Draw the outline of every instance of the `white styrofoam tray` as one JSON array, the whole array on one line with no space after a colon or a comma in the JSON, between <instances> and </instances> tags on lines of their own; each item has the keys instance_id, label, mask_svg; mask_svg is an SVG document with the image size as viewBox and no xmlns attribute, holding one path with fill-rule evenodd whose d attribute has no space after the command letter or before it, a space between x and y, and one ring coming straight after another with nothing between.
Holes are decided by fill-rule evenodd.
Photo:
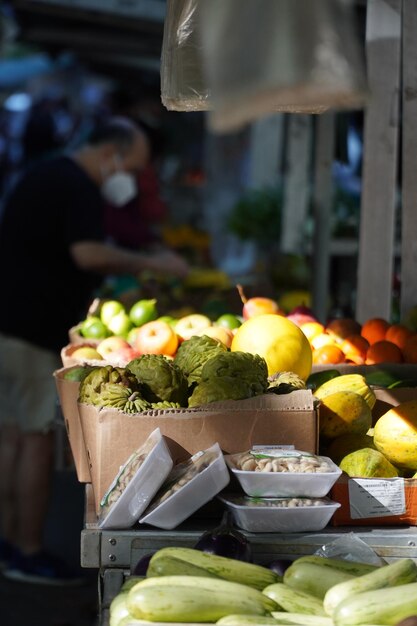
<instances>
[{"instance_id":1,"label":"white styrofoam tray","mask_svg":"<svg viewBox=\"0 0 417 626\"><path fill-rule=\"evenodd\" d=\"M187 483L161 503L156 506L151 506L139 520L139 522L148 524L165 529L173 529L219 493L230 482L230 475L221 450L219 444L217 443L203 452L215 452L215 458L208 466L198 473ZM201 453L197 453L192 459L196 458ZM171 478L168 476L167 483Z\"/></svg>"},{"instance_id":2,"label":"white styrofoam tray","mask_svg":"<svg viewBox=\"0 0 417 626\"><path fill-rule=\"evenodd\" d=\"M323 502L321 505L311 506L313 505L293 507L256 506L256 502L249 505L250 498L239 496L224 495L218 497L229 509L237 526L249 532L278 532L287 533L316 531L321 530L328 524L336 509L340 507L340 503L334 502L327 498L322 498Z\"/></svg>"},{"instance_id":3,"label":"white styrofoam tray","mask_svg":"<svg viewBox=\"0 0 417 626\"><path fill-rule=\"evenodd\" d=\"M158 427L149 436L144 444L151 446L149 453L132 478L119 498L99 519L99 525L100 529L130 528L139 518L167 477L173 466L173 462L167 444ZM112 486L117 482L116 478Z\"/></svg>"},{"instance_id":4,"label":"white styrofoam tray","mask_svg":"<svg viewBox=\"0 0 417 626\"><path fill-rule=\"evenodd\" d=\"M321 456L319 457L328 463L332 471L327 473L289 472L270 472L248 471L236 469L233 463L233 457L237 455L226 455L225 460L230 469L238 480L243 490L248 496L257 497L311 497L318 498L326 496L338 478L342 473L341 469L329 458Z\"/></svg>"}]
</instances>

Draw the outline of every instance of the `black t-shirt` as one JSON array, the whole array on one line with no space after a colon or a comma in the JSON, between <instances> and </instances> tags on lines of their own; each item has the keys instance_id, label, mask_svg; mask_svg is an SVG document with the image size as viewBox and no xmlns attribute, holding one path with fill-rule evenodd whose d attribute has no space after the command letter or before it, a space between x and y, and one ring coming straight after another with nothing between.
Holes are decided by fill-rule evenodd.
<instances>
[{"instance_id":1,"label":"black t-shirt","mask_svg":"<svg viewBox=\"0 0 417 626\"><path fill-rule=\"evenodd\" d=\"M65 156L46 161L32 168L23 175L6 202L0 225L0 332L28 341L39 346L57 351L68 343L68 329L84 317L94 289L100 282L98 275L78 269L71 257L70 244L83 241L104 240L103 205L99 189L76 162Z\"/></svg>"}]
</instances>

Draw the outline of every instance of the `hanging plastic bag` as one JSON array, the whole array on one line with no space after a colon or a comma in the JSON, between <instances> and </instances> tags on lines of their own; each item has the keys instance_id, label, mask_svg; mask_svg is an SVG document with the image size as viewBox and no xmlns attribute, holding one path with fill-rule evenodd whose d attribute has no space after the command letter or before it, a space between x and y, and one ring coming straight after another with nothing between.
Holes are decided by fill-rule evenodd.
<instances>
[{"instance_id":1,"label":"hanging plastic bag","mask_svg":"<svg viewBox=\"0 0 417 626\"><path fill-rule=\"evenodd\" d=\"M358 108L364 105L367 93L362 45L355 27L352 2L347 0L246 0L212 0L201 3L200 28L205 77L212 107L208 123L215 132L233 130L261 116L276 112L319 113L329 108Z\"/></svg>"},{"instance_id":2,"label":"hanging plastic bag","mask_svg":"<svg viewBox=\"0 0 417 626\"><path fill-rule=\"evenodd\" d=\"M161 101L168 110L187 111L206 110L209 106L208 91L203 73L203 68L201 44L200 15L202 3L197 0L167 0L167 10L165 19L161 60Z\"/></svg>"}]
</instances>

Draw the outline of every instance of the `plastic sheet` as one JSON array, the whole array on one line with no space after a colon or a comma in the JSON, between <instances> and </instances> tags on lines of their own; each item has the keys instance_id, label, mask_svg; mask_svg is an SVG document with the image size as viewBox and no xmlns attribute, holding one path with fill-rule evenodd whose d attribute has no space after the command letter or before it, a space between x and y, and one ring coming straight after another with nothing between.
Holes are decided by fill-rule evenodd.
<instances>
[{"instance_id":1,"label":"plastic sheet","mask_svg":"<svg viewBox=\"0 0 417 626\"><path fill-rule=\"evenodd\" d=\"M364 105L367 95L363 47L356 29L351 0L278 0L210 0L168 0L161 62L161 92L163 105L172 110L210 110L209 123L213 131L232 131L259 117L276 112L309 113L320 113L329 108L358 108Z\"/></svg>"}]
</instances>

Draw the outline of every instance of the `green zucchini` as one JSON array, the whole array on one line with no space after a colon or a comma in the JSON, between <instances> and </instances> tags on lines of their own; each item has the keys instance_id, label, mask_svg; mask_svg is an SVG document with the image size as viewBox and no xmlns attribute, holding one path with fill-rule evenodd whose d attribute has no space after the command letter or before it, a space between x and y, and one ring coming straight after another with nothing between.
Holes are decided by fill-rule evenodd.
<instances>
[{"instance_id":1,"label":"green zucchini","mask_svg":"<svg viewBox=\"0 0 417 626\"><path fill-rule=\"evenodd\" d=\"M236 626L259 625L275 625L278 623L272 617L262 616L258 616L242 614L233 614L221 618L215 623L224 626Z\"/></svg>"},{"instance_id":2,"label":"green zucchini","mask_svg":"<svg viewBox=\"0 0 417 626\"><path fill-rule=\"evenodd\" d=\"M324 610L322 601L316 597L301 591L296 590L289 587L283 583L276 583L266 587L262 593L264 594L276 602L284 611L307 614L310 615L318 615L325 616L326 614Z\"/></svg>"},{"instance_id":3,"label":"green zucchini","mask_svg":"<svg viewBox=\"0 0 417 626\"><path fill-rule=\"evenodd\" d=\"M304 563L310 563L346 572L354 576L359 576L377 570L380 566L373 565L354 561L316 556L312 555L300 557L294 561L292 565Z\"/></svg>"},{"instance_id":4,"label":"green zucchini","mask_svg":"<svg viewBox=\"0 0 417 626\"><path fill-rule=\"evenodd\" d=\"M386 626L394 625L404 619L413 615L417 615L417 583L411 583L394 587L374 590L356 594L346 598L336 608L333 615L333 620L336 626L362 626L365 624L378 624Z\"/></svg>"},{"instance_id":5,"label":"green zucchini","mask_svg":"<svg viewBox=\"0 0 417 626\"><path fill-rule=\"evenodd\" d=\"M294 626L300 625L307 626L333 626L333 622L331 618L322 616L315 615L311 615L299 613L281 612L272 612L272 615L275 620L277 624L283 625Z\"/></svg>"},{"instance_id":6,"label":"green zucchini","mask_svg":"<svg viewBox=\"0 0 417 626\"><path fill-rule=\"evenodd\" d=\"M308 593L322 600L329 589L336 584L352 579L354 575L338 569L326 567L312 563L295 561L292 565L288 567L284 574L283 581L285 584L294 589Z\"/></svg>"},{"instance_id":7,"label":"green zucchini","mask_svg":"<svg viewBox=\"0 0 417 626\"><path fill-rule=\"evenodd\" d=\"M417 566L411 558L405 558L384 566L375 571L336 585L330 589L326 594L323 603L324 608L327 614L332 616L336 608L344 599L354 595L373 590L403 585L417 581Z\"/></svg>"}]
</instances>

